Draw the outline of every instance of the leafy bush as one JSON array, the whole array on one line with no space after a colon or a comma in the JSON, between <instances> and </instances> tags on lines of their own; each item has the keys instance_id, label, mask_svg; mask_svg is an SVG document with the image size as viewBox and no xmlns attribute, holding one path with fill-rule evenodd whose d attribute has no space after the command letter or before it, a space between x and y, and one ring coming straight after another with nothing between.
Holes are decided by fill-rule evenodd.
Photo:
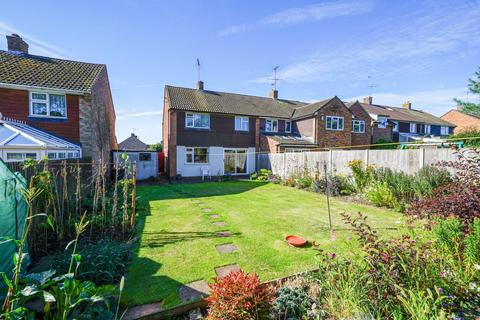
<instances>
[{"instance_id":1,"label":"leafy bush","mask_svg":"<svg viewBox=\"0 0 480 320\"><path fill-rule=\"evenodd\" d=\"M302 319L308 312L311 307L312 302L305 291L301 288L281 287L278 292L278 296L275 301L274 305L274 309L280 319Z\"/></svg>"},{"instance_id":2,"label":"leafy bush","mask_svg":"<svg viewBox=\"0 0 480 320\"><path fill-rule=\"evenodd\" d=\"M349 195L355 192L354 184L349 180L349 178L341 175L333 174L328 174L327 179L324 177L320 177L319 179L315 179L312 183L311 189L315 192L323 193L327 193L327 180L328 182L328 190L330 196Z\"/></svg>"},{"instance_id":3,"label":"leafy bush","mask_svg":"<svg viewBox=\"0 0 480 320\"><path fill-rule=\"evenodd\" d=\"M272 175L272 171L267 169L260 169L259 171L251 174L250 177L251 180L266 181L268 181Z\"/></svg>"},{"instance_id":4,"label":"leafy bush","mask_svg":"<svg viewBox=\"0 0 480 320\"><path fill-rule=\"evenodd\" d=\"M362 160L353 160L348 163L348 165L352 171L354 179L355 189L356 187L357 192L362 192L368 184L370 182L374 179L374 175L375 171L374 167L371 165L364 166Z\"/></svg>"},{"instance_id":5,"label":"leafy bush","mask_svg":"<svg viewBox=\"0 0 480 320\"><path fill-rule=\"evenodd\" d=\"M472 127L473 128L468 128L465 130L457 134L449 136L450 139L454 139L459 141L463 141L465 147L478 148L480 147L480 135L480 131L478 128ZM464 138L468 138L464 140L461 139ZM475 138L476 139L471 139L471 138Z\"/></svg>"},{"instance_id":6,"label":"leafy bush","mask_svg":"<svg viewBox=\"0 0 480 320\"><path fill-rule=\"evenodd\" d=\"M295 186L300 189L304 189L311 188L313 182L313 178L307 175L295 179Z\"/></svg>"},{"instance_id":7,"label":"leafy bush","mask_svg":"<svg viewBox=\"0 0 480 320\"><path fill-rule=\"evenodd\" d=\"M131 245L128 243L121 243L106 239L104 239L96 243L89 243L77 248L81 263L79 265L76 271L77 278L81 280L94 282L98 285L103 284L109 284L118 282L122 276L126 274L129 260L130 260ZM65 252L64 254L58 255L53 257L53 263L52 268L57 270L62 274L68 272L70 261L70 252Z\"/></svg>"},{"instance_id":8,"label":"leafy bush","mask_svg":"<svg viewBox=\"0 0 480 320\"><path fill-rule=\"evenodd\" d=\"M270 287L261 285L260 280L257 275L253 273L249 274L239 271L234 271L224 277L215 279L214 283L210 284L211 294L207 299L208 303L208 315L207 319L214 320L222 319L237 320L263 319L269 314L273 297L273 291Z\"/></svg>"},{"instance_id":9,"label":"leafy bush","mask_svg":"<svg viewBox=\"0 0 480 320\"><path fill-rule=\"evenodd\" d=\"M391 140L379 139L373 143L375 144L370 148L374 150L383 149L396 149L398 148L398 144L391 144L392 142Z\"/></svg>"},{"instance_id":10,"label":"leafy bush","mask_svg":"<svg viewBox=\"0 0 480 320\"><path fill-rule=\"evenodd\" d=\"M377 206L383 206L391 208L395 207L397 202L394 195L389 186L386 182L374 181L369 184L364 193L364 196L372 203Z\"/></svg>"}]
</instances>

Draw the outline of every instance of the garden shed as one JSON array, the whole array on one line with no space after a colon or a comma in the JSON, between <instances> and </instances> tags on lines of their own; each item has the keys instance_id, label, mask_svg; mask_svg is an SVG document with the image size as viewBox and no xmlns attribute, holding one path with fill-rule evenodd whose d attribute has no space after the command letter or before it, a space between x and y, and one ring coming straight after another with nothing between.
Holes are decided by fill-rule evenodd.
<instances>
[{"instance_id":1,"label":"garden shed","mask_svg":"<svg viewBox=\"0 0 480 320\"><path fill-rule=\"evenodd\" d=\"M136 180L145 180L151 178L157 178L159 169L158 162L158 152L154 151L114 151L113 154L114 164L118 167L124 167L125 162L132 166L135 161L136 165Z\"/></svg>"}]
</instances>

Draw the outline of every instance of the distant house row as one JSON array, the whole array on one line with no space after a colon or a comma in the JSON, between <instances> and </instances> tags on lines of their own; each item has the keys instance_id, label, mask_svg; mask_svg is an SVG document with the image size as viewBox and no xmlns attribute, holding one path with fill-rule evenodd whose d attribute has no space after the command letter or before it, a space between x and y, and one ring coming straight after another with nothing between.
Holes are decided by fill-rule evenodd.
<instances>
[{"instance_id":1,"label":"distant house row","mask_svg":"<svg viewBox=\"0 0 480 320\"><path fill-rule=\"evenodd\" d=\"M273 90L268 97L253 96L208 90L204 90L204 83L199 81L196 89L171 86L166 86L164 94L163 129L164 149L166 153L167 169L170 177L181 176L187 177L198 176L207 170L211 174L246 174L255 171L255 152L284 152L314 150L321 148L356 146L366 148L371 144L380 140L389 141L409 141L412 137L425 136L447 136L453 132L454 124L422 111L413 109L410 103L406 103L400 108L373 104L372 97L365 98L363 102L345 102L335 96L318 102L310 103L278 98L278 90Z\"/></svg>"}]
</instances>

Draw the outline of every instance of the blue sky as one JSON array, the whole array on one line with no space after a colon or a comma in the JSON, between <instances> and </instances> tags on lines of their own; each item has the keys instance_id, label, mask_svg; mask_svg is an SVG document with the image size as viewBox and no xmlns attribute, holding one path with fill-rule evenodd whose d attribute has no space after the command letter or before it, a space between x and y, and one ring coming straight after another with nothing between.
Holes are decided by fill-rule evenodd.
<instances>
[{"instance_id":1,"label":"blue sky","mask_svg":"<svg viewBox=\"0 0 480 320\"><path fill-rule=\"evenodd\" d=\"M355 99L371 94L375 103L397 105L411 99L414 107L440 115L452 106L454 96L476 102L477 97L467 95L467 80L480 65L480 2L475 0L455 1L395 1L391 0L285 1L202 1L104 0L100 1L12 1L0 11L0 48L6 49L5 33L18 33L30 43L30 53L107 64L117 116L117 137L120 142L134 130L146 142L151 143L161 140L161 115L163 104L163 88L165 84L193 87L197 79L196 57L202 62L202 76L206 89L266 96L270 88L271 69L280 65L278 87L280 97L306 101L313 101L336 95L343 99Z\"/></svg>"}]
</instances>

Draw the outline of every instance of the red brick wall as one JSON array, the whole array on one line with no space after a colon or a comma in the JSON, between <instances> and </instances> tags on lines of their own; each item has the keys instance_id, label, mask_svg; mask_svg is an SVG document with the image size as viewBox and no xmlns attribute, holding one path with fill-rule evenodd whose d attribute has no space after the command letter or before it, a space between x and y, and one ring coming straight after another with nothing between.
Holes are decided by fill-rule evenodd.
<instances>
[{"instance_id":1,"label":"red brick wall","mask_svg":"<svg viewBox=\"0 0 480 320\"><path fill-rule=\"evenodd\" d=\"M311 118L310 118L294 121L294 131L304 137L309 137L313 138L315 135L314 130L315 118L313 117Z\"/></svg>"},{"instance_id":2,"label":"red brick wall","mask_svg":"<svg viewBox=\"0 0 480 320\"><path fill-rule=\"evenodd\" d=\"M25 90L20 90L0 88L0 111L3 115L3 116L27 122L28 124L62 138L75 143L80 143L79 116L79 96L75 95L67 95L67 119L35 118L29 116L29 91Z\"/></svg>"},{"instance_id":3,"label":"red brick wall","mask_svg":"<svg viewBox=\"0 0 480 320\"><path fill-rule=\"evenodd\" d=\"M378 141L379 140L389 141L393 141L393 125L387 125L386 128L378 128L378 123L374 123L372 127L372 142L374 143Z\"/></svg>"},{"instance_id":4,"label":"red brick wall","mask_svg":"<svg viewBox=\"0 0 480 320\"><path fill-rule=\"evenodd\" d=\"M441 117L444 120L456 125L454 129L454 134L456 134L469 129L475 129L480 130L480 118L471 116L457 110L451 110Z\"/></svg>"},{"instance_id":5,"label":"red brick wall","mask_svg":"<svg viewBox=\"0 0 480 320\"><path fill-rule=\"evenodd\" d=\"M365 123L365 133L356 133L352 132L352 145L369 145L371 142L371 137L372 131L371 122L372 120L370 116L363 108L359 103L355 103L349 107L355 117L351 120L363 120Z\"/></svg>"},{"instance_id":6,"label":"red brick wall","mask_svg":"<svg viewBox=\"0 0 480 320\"><path fill-rule=\"evenodd\" d=\"M352 142L352 122L351 124L352 114L348 108L338 99L334 99L332 102L320 109L317 121L317 128L316 133L317 137L316 141L319 147L324 148L333 147L350 146ZM338 116L344 118L344 130L340 131L326 130L326 116Z\"/></svg>"},{"instance_id":7,"label":"red brick wall","mask_svg":"<svg viewBox=\"0 0 480 320\"><path fill-rule=\"evenodd\" d=\"M260 151L263 152L278 152L278 142L274 140L270 137L265 135L260 135Z\"/></svg>"}]
</instances>

